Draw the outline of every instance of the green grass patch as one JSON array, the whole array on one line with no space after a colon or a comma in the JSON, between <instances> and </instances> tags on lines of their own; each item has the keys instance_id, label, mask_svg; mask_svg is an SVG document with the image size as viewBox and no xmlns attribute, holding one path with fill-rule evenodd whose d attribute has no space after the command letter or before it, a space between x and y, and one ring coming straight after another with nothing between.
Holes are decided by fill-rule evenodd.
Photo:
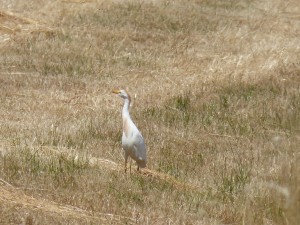
<instances>
[{"instance_id":1,"label":"green grass patch","mask_svg":"<svg viewBox=\"0 0 300 225\"><path fill-rule=\"evenodd\" d=\"M88 158L84 155L75 156L64 153L60 153L52 155L46 156L38 151L40 149L31 149L25 146L26 147L21 148L16 152L11 152L1 157L1 165L2 177L8 181L22 179L22 177L29 177L34 178L38 180L48 179L50 178L57 186L61 186L65 187L74 185L75 177L77 177L89 168Z\"/></svg>"}]
</instances>

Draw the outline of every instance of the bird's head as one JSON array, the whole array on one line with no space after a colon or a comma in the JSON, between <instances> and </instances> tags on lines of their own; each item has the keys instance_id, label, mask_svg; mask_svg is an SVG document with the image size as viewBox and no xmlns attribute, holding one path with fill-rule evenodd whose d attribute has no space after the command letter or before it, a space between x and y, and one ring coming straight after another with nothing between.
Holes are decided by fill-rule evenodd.
<instances>
[{"instance_id":1,"label":"bird's head","mask_svg":"<svg viewBox=\"0 0 300 225\"><path fill-rule=\"evenodd\" d=\"M124 90L113 90L113 93L117 94L119 96L124 99L129 99L130 101L130 97L128 93Z\"/></svg>"}]
</instances>

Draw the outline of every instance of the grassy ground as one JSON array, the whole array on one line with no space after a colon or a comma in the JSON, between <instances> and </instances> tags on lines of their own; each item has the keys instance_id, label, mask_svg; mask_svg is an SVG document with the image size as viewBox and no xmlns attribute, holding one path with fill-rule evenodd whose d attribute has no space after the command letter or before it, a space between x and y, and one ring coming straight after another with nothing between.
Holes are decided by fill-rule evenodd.
<instances>
[{"instance_id":1,"label":"grassy ground","mask_svg":"<svg viewBox=\"0 0 300 225\"><path fill-rule=\"evenodd\" d=\"M0 180L0 212L1 224L248 224L277 224L296 225L300 219L300 155L299 151L300 141L300 3L296 0L267 0L263 1L245 0L238 1L232 0L119 1L115 0L63 1L3 1L0 13ZM117 87L123 87L132 95L133 103L131 114L145 138L148 150L148 169L142 174L125 174L123 170L123 152L120 145L121 131L121 111L122 101L110 92Z\"/></svg>"}]
</instances>

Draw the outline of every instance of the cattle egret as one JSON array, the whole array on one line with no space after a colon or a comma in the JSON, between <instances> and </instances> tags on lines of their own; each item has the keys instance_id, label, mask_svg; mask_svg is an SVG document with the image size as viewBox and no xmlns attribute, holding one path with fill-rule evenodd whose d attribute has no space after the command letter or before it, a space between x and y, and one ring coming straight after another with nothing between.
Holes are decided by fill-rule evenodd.
<instances>
[{"instance_id":1,"label":"cattle egret","mask_svg":"<svg viewBox=\"0 0 300 225\"><path fill-rule=\"evenodd\" d=\"M132 120L129 113L129 109L131 101L131 99L128 93L124 90L115 90L112 92L119 95L117 96L119 96L124 99L124 103L122 111L123 130L122 137L122 147L125 153L125 173L127 169L127 164L128 156L129 156L134 160L136 161L137 165L137 167L138 172L140 168L145 168L146 166L146 148L143 137L138 129Z\"/></svg>"}]
</instances>

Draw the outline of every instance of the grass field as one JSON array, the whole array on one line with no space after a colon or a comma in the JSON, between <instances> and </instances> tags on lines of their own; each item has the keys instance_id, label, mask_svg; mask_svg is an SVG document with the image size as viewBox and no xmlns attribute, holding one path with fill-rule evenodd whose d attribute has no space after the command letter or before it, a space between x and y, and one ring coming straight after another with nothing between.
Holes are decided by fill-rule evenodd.
<instances>
[{"instance_id":1,"label":"grass field","mask_svg":"<svg viewBox=\"0 0 300 225\"><path fill-rule=\"evenodd\" d=\"M225 0L158 0L154 1L132 0L55 0L4 0L0 8L0 224L194 224L297 225L300 220L300 8L299 0ZM125 88L131 95L133 100L131 115L144 136L148 151L148 164L143 173L124 173L124 159L121 147L121 99L110 92L117 87Z\"/></svg>"}]
</instances>

